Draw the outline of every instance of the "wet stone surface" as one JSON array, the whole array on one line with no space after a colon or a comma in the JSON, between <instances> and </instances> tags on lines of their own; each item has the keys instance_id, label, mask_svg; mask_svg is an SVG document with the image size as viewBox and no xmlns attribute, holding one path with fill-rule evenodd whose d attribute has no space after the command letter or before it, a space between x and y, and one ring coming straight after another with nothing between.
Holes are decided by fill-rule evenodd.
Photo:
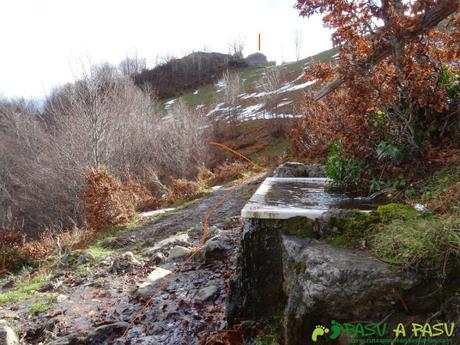
<instances>
[{"instance_id":1,"label":"wet stone surface","mask_svg":"<svg viewBox=\"0 0 460 345\"><path fill-rule=\"evenodd\" d=\"M242 218L278 219L287 219L292 217L299 216L315 219L319 217L330 208L349 209L371 210L375 208L379 205L379 200L359 197L354 198L342 194L327 192L327 187L329 180L326 178L300 178L270 177L264 181L242 210Z\"/></svg>"}]
</instances>

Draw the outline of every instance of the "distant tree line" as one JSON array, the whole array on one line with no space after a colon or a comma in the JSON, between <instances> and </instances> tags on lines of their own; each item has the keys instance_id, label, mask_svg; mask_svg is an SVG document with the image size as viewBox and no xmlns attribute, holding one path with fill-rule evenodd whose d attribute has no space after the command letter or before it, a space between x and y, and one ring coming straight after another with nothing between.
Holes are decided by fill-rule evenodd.
<instances>
[{"instance_id":1,"label":"distant tree line","mask_svg":"<svg viewBox=\"0 0 460 345\"><path fill-rule=\"evenodd\" d=\"M153 90L158 98L165 98L175 96L186 90L192 89L214 81L218 80L226 70L230 69L246 67L246 63L240 55L230 55L218 53L196 52L179 59L173 58L149 70L145 69L141 72L133 75L134 83L141 88Z\"/></svg>"}]
</instances>

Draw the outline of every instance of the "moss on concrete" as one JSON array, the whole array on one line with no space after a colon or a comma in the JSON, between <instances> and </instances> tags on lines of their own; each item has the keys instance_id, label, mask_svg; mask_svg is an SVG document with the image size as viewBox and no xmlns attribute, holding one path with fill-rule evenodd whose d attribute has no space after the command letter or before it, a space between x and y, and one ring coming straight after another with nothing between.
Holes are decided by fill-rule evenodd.
<instances>
[{"instance_id":1,"label":"moss on concrete","mask_svg":"<svg viewBox=\"0 0 460 345\"><path fill-rule=\"evenodd\" d=\"M371 232L376 221L375 216L358 210L353 210L353 215L346 218L341 218L331 217L327 224L330 228L335 227L341 233L338 235L327 236L326 241L338 246L350 248L356 247L357 242L367 237L367 235Z\"/></svg>"},{"instance_id":2,"label":"moss on concrete","mask_svg":"<svg viewBox=\"0 0 460 345\"><path fill-rule=\"evenodd\" d=\"M294 271L296 274L300 274L304 272L305 272L306 268L306 264L303 262L296 262L293 267L294 267Z\"/></svg>"},{"instance_id":3,"label":"moss on concrete","mask_svg":"<svg viewBox=\"0 0 460 345\"><path fill-rule=\"evenodd\" d=\"M316 238L318 237L314 229L314 221L308 218L304 217L294 217L282 222L282 234L292 236L303 238Z\"/></svg>"}]
</instances>

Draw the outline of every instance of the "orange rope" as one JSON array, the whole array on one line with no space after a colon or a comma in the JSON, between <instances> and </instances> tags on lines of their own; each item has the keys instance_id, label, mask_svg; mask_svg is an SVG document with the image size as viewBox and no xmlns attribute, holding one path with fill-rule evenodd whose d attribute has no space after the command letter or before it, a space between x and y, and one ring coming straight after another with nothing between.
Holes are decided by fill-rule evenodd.
<instances>
[{"instance_id":1,"label":"orange rope","mask_svg":"<svg viewBox=\"0 0 460 345\"><path fill-rule=\"evenodd\" d=\"M238 152L223 144L215 142L210 142L211 145L217 146L224 149L224 150L228 151L237 156L245 160L257 168L262 168L257 164L255 163L251 160L242 154Z\"/></svg>"},{"instance_id":2,"label":"orange rope","mask_svg":"<svg viewBox=\"0 0 460 345\"><path fill-rule=\"evenodd\" d=\"M156 296L191 260L200 250L206 241L207 229L209 219L213 212L230 198L237 188L254 176L249 176L239 181L229 189L220 200L209 209L204 218L203 227L203 235L199 244L195 247L194 251L173 273L169 275L147 300L142 308L134 317L130 322L122 337L125 337L131 328L138 319L143 316L148 307L153 301ZM245 156L225 145L215 142L210 142L210 144L222 148L247 161L255 167L259 168L261 167ZM258 174L257 176L262 174Z\"/></svg>"}]
</instances>

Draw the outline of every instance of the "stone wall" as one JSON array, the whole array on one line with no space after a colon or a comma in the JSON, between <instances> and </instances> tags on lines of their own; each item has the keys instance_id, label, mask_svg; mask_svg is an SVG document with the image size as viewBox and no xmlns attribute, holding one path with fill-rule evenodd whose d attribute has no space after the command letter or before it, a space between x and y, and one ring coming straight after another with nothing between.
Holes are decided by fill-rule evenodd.
<instances>
[{"instance_id":1,"label":"stone wall","mask_svg":"<svg viewBox=\"0 0 460 345\"><path fill-rule=\"evenodd\" d=\"M230 325L245 320L266 320L280 323L282 343L289 345L305 345L315 326L322 323L329 325L332 320L345 321L368 319L379 320L395 303L401 290L409 289L418 282L415 276L395 271L392 267L361 252L337 247L322 242L310 237L318 223L307 220L303 222L297 218L287 220L246 219L242 236L237 273L231 283L227 307L227 317ZM328 339L324 338L321 344L327 344ZM286 234L296 234L299 236L290 236ZM305 229L299 231L300 226Z\"/></svg>"}]
</instances>

